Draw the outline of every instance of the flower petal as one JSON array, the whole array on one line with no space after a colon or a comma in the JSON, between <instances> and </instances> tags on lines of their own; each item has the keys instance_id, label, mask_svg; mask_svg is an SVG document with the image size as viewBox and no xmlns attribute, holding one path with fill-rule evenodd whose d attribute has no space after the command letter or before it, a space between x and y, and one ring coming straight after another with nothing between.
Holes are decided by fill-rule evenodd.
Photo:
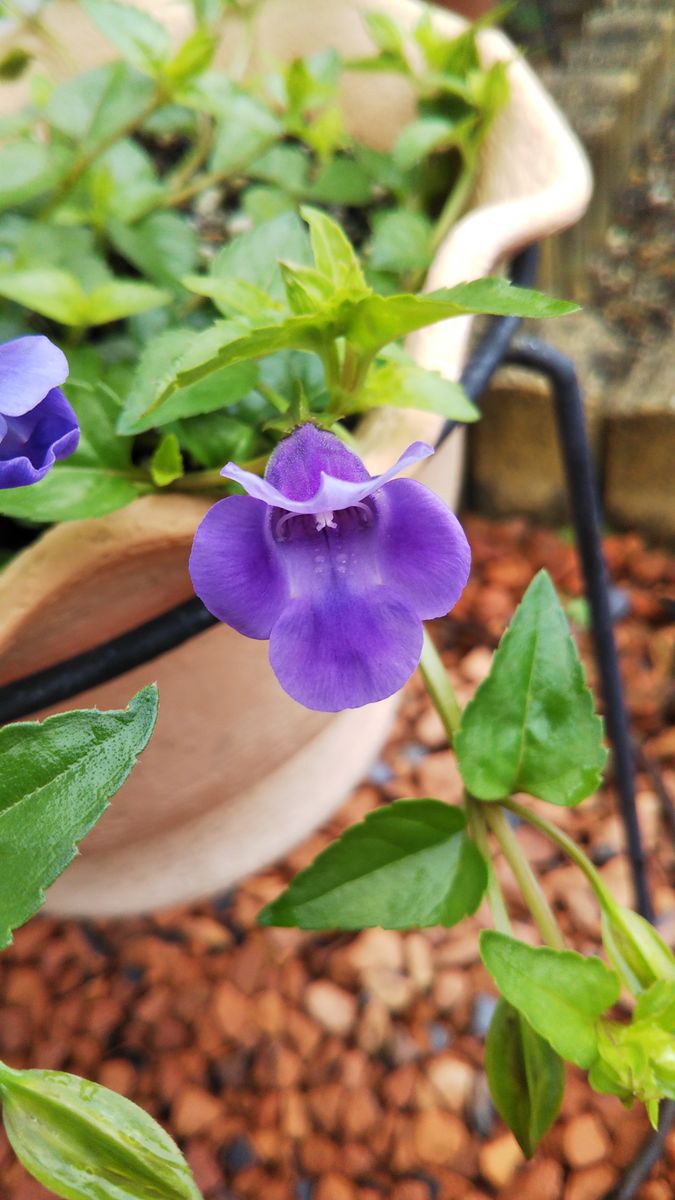
<instances>
[{"instance_id":1,"label":"flower petal","mask_svg":"<svg viewBox=\"0 0 675 1200\"><path fill-rule=\"evenodd\" d=\"M75 412L59 388L54 388L33 408L21 416L4 419L4 433L0 429L0 489L31 485L40 481L53 466L55 462L66 458L76 450L79 440L79 428Z\"/></svg>"},{"instance_id":2,"label":"flower petal","mask_svg":"<svg viewBox=\"0 0 675 1200\"><path fill-rule=\"evenodd\" d=\"M308 514L318 512L335 511L355 505L376 491L401 471L434 453L431 447L420 441L411 445L387 471L378 476L367 476L359 480L349 480L333 476L321 470L319 486L312 496L301 500L291 498L265 479L244 470L233 463L227 463L220 474L241 484L250 495L270 505L298 514Z\"/></svg>"},{"instance_id":3,"label":"flower petal","mask_svg":"<svg viewBox=\"0 0 675 1200\"><path fill-rule=\"evenodd\" d=\"M414 609L420 619L424 620L445 615L456 603L466 584L470 570L471 554L467 539L457 518L433 492L416 480L405 479L388 482L377 498L378 514L381 530L378 547L378 556L382 582L393 590Z\"/></svg>"},{"instance_id":4,"label":"flower petal","mask_svg":"<svg viewBox=\"0 0 675 1200\"><path fill-rule=\"evenodd\" d=\"M421 623L414 612L390 589L377 585L362 594L342 588L292 600L273 627L270 639L270 663L282 687L294 699L308 708L329 712L358 707L386 698L400 689L413 672L420 659L423 633Z\"/></svg>"},{"instance_id":5,"label":"flower petal","mask_svg":"<svg viewBox=\"0 0 675 1200\"><path fill-rule=\"evenodd\" d=\"M44 335L28 335L0 345L0 413L6 416L21 416L34 408L53 389L64 382L68 375L68 365L65 355Z\"/></svg>"},{"instance_id":6,"label":"flower petal","mask_svg":"<svg viewBox=\"0 0 675 1200\"><path fill-rule=\"evenodd\" d=\"M369 478L368 472L359 457L342 442L337 436L310 423L306 423L280 442L272 453L265 474L266 481L281 492L289 500L306 501L315 495L320 487L322 474L326 474L339 479L362 482Z\"/></svg>"},{"instance_id":7,"label":"flower petal","mask_svg":"<svg viewBox=\"0 0 675 1200\"><path fill-rule=\"evenodd\" d=\"M268 531L268 508L258 500L247 497L233 496L219 501L209 510L197 529L190 557L189 568L195 591L212 614L244 635L259 639L267 638L288 597L284 573L280 567L275 544Z\"/></svg>"}]
</instances>

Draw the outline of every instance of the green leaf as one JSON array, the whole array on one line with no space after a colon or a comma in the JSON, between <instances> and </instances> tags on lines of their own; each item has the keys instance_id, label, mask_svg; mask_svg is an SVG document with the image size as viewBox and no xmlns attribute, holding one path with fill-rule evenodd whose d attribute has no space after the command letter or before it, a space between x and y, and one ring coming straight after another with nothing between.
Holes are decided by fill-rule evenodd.
<instances>
[{"instance_id":1,"label":"green leaf","mask_svg":"<svg viewBox=\"0 0 675 1200\"><path fill-rule=\"evenodd\" d=\"M171 297L168 293L148 284L134 280L126 280L118 278L95 289L87 298L87 324L100 325L150 310L168 303Z\"/></svg>"},{"instance_id":2,"label":"green leaf","mask_svg":"<svg viewBox=\"0 0 675 1200\"><path fill-rule=\"evenodd\" d=\"M513 1133L527 1159L532 1157L539 1143L557 1116L562 1100L565 1082L564 1064L560 1057L515 1008L501 998L491 1020L485 1048L485 1067L491 1094L498 1112Z\"/></svg>"},{"instance_id":3,"label":"green leaf","mask_svg":"<svg viewBox=\"0 0 675 1200\"><path fill-rule=\"evenodd\" d=\"M325 214L316 209L305 206L301 210L302 215L310 228L311 245L316 269L332 283L336 290L344 291L351 296L357 297L368 290L358 258L351 244L339 225Z\"/></svg>"},{"instance_id":4,"label":"green leaf","mask_svg":"<svg viewBox=\"0 0 675 1200\"><path fill-rule=\"evenodd\" d=\"M107 231L113 245L126 260L161 287L180 288L180 279L195 268L198 255L198 241L194 229L181 214L170 212L156 212L131 226L116 218L111 218L107 225Z\"/></svg>"},{"instance_id":5,"label":"green leaf","mask_svg":"<svg viewBox=\"0 0 675 1200\"><path fill-rule=\"evenodd\" d=\"M338 155L331 159L302 191L303 198L317 204L354 206L359 207L370 204L373 199L374 192L371 179L366 169L353 159Z\"/></svg>"},{"instance_id":6,"label":"green leaf","mask_svg":"<svg viewBox=\"0 0 675 1200\"><path fill-rule=\"evenodd\" d=\"M488 278L421 295L370 296L365 298L355 307L349 330L350 340L363 352L373 352L413 331L445 319L469 313L483 313L491 315L515 315L525 317L552 317L575 311L579 306L546 296L536 291L515 286L502 279Z\"/></svg>"},{"instance_id":7,"label":"green leaf","mask_svg":"<svg viewBox=\"0 0 675 1200\"><path fill-rule=\"evenodd\" d=\"M86 294L75 276L60 268L46 267L0 273L0 295L31 311L66 325L85 325L87 300Z\"/></svg>"},{"instance_id":8,"label":"green leaf","mask_svg":"<svg viewBox=\"0 0 675 1200\"><path fill-rule=\"evenodd\" d=\"M177 436L171 432L164 435L153 454L150 466L150 470L153 481L158 487L166 487L184 474L184 465Z\"/></svg>"},{"instance_id":9,"label":"green leaf","mask_svg":"<svg viewBox=\"0 0 675 1200\"><path fill-rule=\"evenodd\" d=\"M230 103L218 122L214 145L209 164L210 171L220 175L240 172L267 147L279 137L283 127L277 118L263 103L231 86Z\"/></svg>"},{"instance_id":10,"label":"green leaf","mask_svg":"<svg viewBox=\"0 0 675 1200\"><path fill-rule=\"evenodd\" d=\"M385 58L391 69L397 63L406 73L409 69L405 52L402 31L394 20L386 12L372 11L367 11L362 15L371 38L377 48Z\"/></svg>"},{"instance_id":11,"label":"green leaf","mask_svg":"<svg viewBox=\"0 0 675 1200\"><path fill-rule=\"evenodd\" d=\"M174 386L182 365L191 366L194 354L198 356L202 338L207 349L213 345L213 336L218 334L218 326L213 326L200 335L189 329L168 330L151 341L142 355L118 425L119 432L134 434L177 419L210 412L234 404L243 398L255 384L257 377L255 365L246 361L216 369L200 380L182 387ZM168 392L160 405L157 400L158 392Z\"/></svg>"},{"instance_id":12,"label":"green leaf","mask_svg":"<svg viewBox=\"0 0 675 1200\"><path fill-rule=\"evenodd\" d=\"M216 256L211 267L210 277L222 287L222 291L209 293L223 312L228 313L232 309L222 297L232 294L232 282L252 285L262 293L280 302L285 299L284 285L279 265L280 258L300 265L310 264L312 260L309 239L306 227L295 212L287 212L261 224L229 242Z\"/></svg>"},{"instance_id":13,"label":"green leaf","mask_svg":"<svg viewBox=\"0 0 675 1200\"><path fill-rule=\"evenodd\" d=\"M480 413L470 400L459 383L445 379L439 374L411 364L390 362L370 370L363 388L359 395L358 410L365 410L375 407L389 406L436 412L445 418L471 423L480 417Z\"/></svg>"},{"instance_id":14,"label":"green leaf","mask_svg":"<svg viewBox=\"0 0 675 1200\"><path fill-rule=\"evenodd\" d=\"M171 50L171 42L168 30L148 13L127 4L118 3L114 0L81 0L82 5L94 23L107 39L115 45L124 59L134 66L151 74L156 74L169 57Z\"/></svg>"},{"instance_id":15,"label":"green leaf","mask_svg":"<svg viewBox=\"0 0 675 1200\"><path fill-rule=\"evenodd\" d=\"M139 121L149 106L154 93L154 85L149 78L122 61L100 66L59 84L51 94L45 108L46 119L57 131L76 142L79 153L88 152L103 143L110 144L115 137ZM54 146L48 153L53 154Z\"/></svg>"},{"instance_id":16,"label":"green leaf","mask_svg":"<svg viewBox=\"0 0 675 1200\"><path fill-rule=\"evenodd\" d=\"M445 116L433 114L417 118L403 128L397 138L393 151L394 162L400 169L406 171L422 164L430 154L446 148L454 143L456 139L457 122Z\"/></svg>"},{"instance_id":17,"label":"green leaf","mask_svg":"<svg viewBox=\"0 0 675 1200\"><path fill-rule=\"evenodd\" d=\"M5 1127L12 1148L28 1172L49 1190L67 1200L157 1200L200 1200L201 1196L183 1156L169 1135L136 1104L100 1085L77 1076L50 1070L15 1071L2 1064L0 1068L0 1093Z\"/></svg>"},{"instance_id":18,"label":"green leaf","mask_svg":"<svg viewBox=\"0 0 675 1200\"><path fill-rule=\"evenodd\" d=\"M88 293L73 274L60 268L46 267L0 273L0 295L32 311L65 325L83 327L107 323L167 303L170 297L165 293L150 285L132 280L113 279L96 287Z\"/></svg>"},{"instance_id":19,"label":"green leaf","mask_svg":"<svg viewBox=\"0 0 675 1200\"><path fill-rule=\"evenodd\" d=\"M620 982L617 975L596 958L583 956L573 951L556 951L546 947L531 947L508 935L488 930L480 934L480 951L483 962L505 999L516 1008L561 1057L587 1069L597 1055L597 1028L599 1016L617 1001L620 991Z\"/></svg>"},{"instance_id":20,"label":"green leaf","mask_svg":"<svg viewBox=\"0 0 675 1200\"><path fill-rule=\"evenodd\" d=\"M204 72L211 62L217 45L217 40L213 32L204 25L201 25L187 37L174 56L166 66L163 73L164 77L171 87L175 87Z\"/></svg>"},{"instance_id":21,"label":"green leaf","mask_svg":"<svg viewBox=\"0 0 675 1200\"><path fill-rule=\"evenodd\" d=\"M120 401L101 378L105 368L100 357L92 346L78 348L69 353L70 374L66 387L67 394L76 412L81 433L77 454L79 459L88 446L93 463L124 472L131 464L131 439L117 435L116 426L120 410Z\"/></svg>"},{"instance_id":22,"label":"green leaf","mask_svg":"<svg viewBox=\"0 0 675 1200\"><path fill-rule=\"evenodd\" d=\"M241 327L232 322L220 321L196 336L192 330L169 331L155 340L142 355L134 385L127 399L119 425L120 433L135 433L180 417L211 411L239 400L255 383L255 369L248 361L290 348L317 351L321 349L323 337L331 330L329 317L322 322L317 318L291 316L277 324L242 332ZM226 374L224 369L234 366L239 369Z\"/></svg>"},{"instance_id":23,"label":"green leaf","mask_svg":"<svg viewBox=\"0 0 675 1200\"><path fill-rule=\"evenodd\" d=\"M593 701L563 612L548 574L541 570L530 585L494 657L491 670L464 711L461 726L454 743L462 776L469 791L482 800L498 800L515 792L525 792L557 805L576 805L598 788L607 753L602 744L602 722L593 710Z\"/></svg>"},{"instance_id":24,"label":"green leaf","mask_svg":"<svg viewBox=\"0 0 675 1200\"><path fill-rule=\"evenodd\" d=\"M209 469L221 468L228 461L244 462L255 456L257 443L260 437L256 429L249 424L224 412L215 412L177 421L173 427L180 443L196 462L202 467Z\"/></svg>"},{"instance_id":25,"label":"green leaf","mask_svg":"<svg viewBox=\"0 0 675 1200\"><path fill-rule=\"evenodd\" d=\"M64 171L69 157L62 146L48 147L34 141L24 140L0 146L0 211L22 204L44 194L53 186Z\"/></svg>"},{"instance_id":26,"label":"green leaf","mask_svg":"<svg viewBox=\"0 0 675 1200\"><path fill-rule=\"evenodd\" d=\"M101 466L74 465L70 462L57 463L41 481L33 485L0 491L0 513L6 516L47 523L101 516L127 505L141 493L142 486L109 468Z\"/></svg>"},{"instance_id":27,"label":"green leaf","mask_svg":"<svg viewBox=\"0 0 675 1200\"><path fill-rule=\"evenodd\" d=\"M321 854L310 867L298 874L284 893L261 911L259 922L266 925L297 926L307 929L357 929L374 926L398 929L439 925L450 926L476 910L486 887L486 866L473 842L466 835L463 811L433 799L400 800L370 813L363 822L353 826Z\"/></svg>"},{"instance_id":28,"label":"green leaf","mask_svg":"<svg viewBox=\"0 0 675 1200\"><path fill-rule=\"evenodd\" d=\"M386 212L379 215L374 223L374 235L370 244L369 259L371 266L375 269L400 273L425 269L431 261L431 235L433 228L432 222L423 214L400 209Z\"/></svg>"},{"instance_id":29,"label":"green leaf","mask_svg":"<svg viewBox=\"0 0 675 1200\"><path fill-rule=\"evenodd\" d=\"M162 198L163 191L150 156L144 149L129 138L125 138L114 145L98 158L87 174L86 181L91 197L95 224L106 224L114 217L124 222L132 222Z\"/></svg>"},{"instance_id":30,"label":"green leaf","mask_svg":"<svg viewBox=\"0 0 675 1200\"><path fill-rule=\"evenodd\" d=\"M248 172L252 177L279 186L288 196L301 197L306 195L309 186L309 162L306 154L300 147L282 144L272 146L250 164Z\"/></svg>"},{"instance_id":31,"label":"green leaf","mask_svg":"<svg viewBox=\"0 0 675 1200\"><path fill-rule=\"evenodd\" d=\"M124 711L83 710L59 714L42 721L7 725L0 729L0 758L2 762L2 793L0 797L0 858L4 867L0 873L0 949L11 942L11 931L25 922L44 902L44 890L60 875L76 854L76 846L101 816L113 795L119 790L151 736L157 716L157 691L154 685L141 690Z\"/></svg>"}]
</instances>

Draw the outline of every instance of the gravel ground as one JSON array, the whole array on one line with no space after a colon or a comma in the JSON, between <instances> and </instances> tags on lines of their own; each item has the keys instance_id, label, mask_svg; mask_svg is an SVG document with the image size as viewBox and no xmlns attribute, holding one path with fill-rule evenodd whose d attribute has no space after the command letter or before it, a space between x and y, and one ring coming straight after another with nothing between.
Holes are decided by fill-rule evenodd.
<instances>
[{"instance_id":1,"label":"gravel ground","mask_svg":"<svg viewBox=\"0 0 675 1200\"><path fill-rule=\"evenodd\" d=\"M63 1068L91 1076L138 1101L167 1125L184 1146L206 1200L599 1200L618 1179L648 1133L643 1109L626 1110L613 1098L595 1096L577 1071L570 1071L562 1115L530 1164L525 1164L513 1138L494 1116L482 1071L483 1041L494 1003L490 982L477 957L476 932L489 919L485 910L455 930L400 933L374 930L357 935L306 935L293 930L257 929L255 914L334 835L379 804L404 796L436 795L452 803L460 797L460 780L417 678L406 687L398 721L381 758L330 823L288 858L215 901L136 920L85 925L38 918L22 929L0 963L0 1053L11 1065ZM664 936L675 939L673 810L666 793L675 794L674 562L633 535L607 538L609 569L631 607L617 628L633 726L650 766L638 778L638 802L649 858L652 890ZM470 517L466 522L474 551L473 577L451 620L436 623L435 633L462 698L468 697L487 671L491 652L534 570L546 565L566 602L578 598L582 584L569 540L521 521L495 522ZM517 829L573 944L587 952L598 948L598 914L584 882L534 830ZM577 811L556 810L554 816L583 842L622 901L631 899L627 867L611 782ZM8 1200L41 1200L48 1194L16 1164L0 1134L0 1194ZM672 1200L675 1177L675 1134L670 1135L666 1156L640 1191L640 1200ZM501 873L519 933L533 939L505 868ZM579 600L569 612L584 621ZM586 658L588 635L577 631Z\"/></svg>"}]
</instances>

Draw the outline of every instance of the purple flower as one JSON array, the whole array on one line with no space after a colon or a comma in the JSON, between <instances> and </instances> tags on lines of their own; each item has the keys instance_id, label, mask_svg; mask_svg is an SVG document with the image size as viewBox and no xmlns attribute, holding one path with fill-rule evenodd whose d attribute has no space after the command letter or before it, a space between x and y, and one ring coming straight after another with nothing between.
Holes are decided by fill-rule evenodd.
<instances>
[{"instance_id":1,"label":"purple flower","mask_svg":"<svg viewBox=\"0 0 675 1200\"><path fill-rule=\"evenodd\" d=\"M42 479L58 459L63 459L72 453L78 445L79 431L76 415L58 386L67 378L68 365L64 354L43 335L21 337L0 345L0 489L14 488L35 483Z\"/></svg>"},{"instance_id":2,"label":"purple flower","mask_svg":"<svg viewBox=\"0 0 675 1200\"><path fill-rule=\"evenodd\" d=\"M335 436L306 423L281 442L270 458L264 480L229 462L221 473L242 485L249 495L228 497L213 505L197 529L189 568L195 590L212 614L248 637L270 640L270 663L283 689L307 708L335 712L381 700L399 689L415 669L421 655L424 619L442 616L454 605L466 584L470 562L469 546L458 521L437 496L417 481L392 478L407 466L434 453L428 445L415 442L386 473L372 478L358 457Z\"/></svg>"}]
</instances>

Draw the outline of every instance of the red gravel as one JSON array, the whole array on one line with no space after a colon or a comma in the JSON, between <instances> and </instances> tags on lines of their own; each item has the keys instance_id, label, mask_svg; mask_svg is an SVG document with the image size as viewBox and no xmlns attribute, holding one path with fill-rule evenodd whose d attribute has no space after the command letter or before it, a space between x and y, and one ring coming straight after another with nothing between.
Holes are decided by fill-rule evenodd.
<instances>
[{"instance_id":1,"label":"red gravel","mask_svg":"<svg viewBox=\"0 0 675 1200\"><path fill-rule=\"evenodd\" d=\"M407 687L395 730L369 780L358 787L334 819L282 863L214 901L141 919L87 926L38 918L23 928L0 962L0 1055L12 1065L62 1068L91 1076L136 1100L166 1124L182 1143L207 1200L597 1200L616 1182L648 1131L642 1108L626 1111L614 1098L594 1096L577 1071L570 1071L562 1115L529 1166L491 1108L482 1071L483 1036L492 1008L492 988L476 952L476 929L488 919L484 912L452 931L315 935L255 927L256 912L335 834L383 801L410 794L458 799L459 777L416 678ZM652 890L665 937L675 938L673 822L665 793L675 794L674 563L629 534L605 541L612 576L631 603L631 613L616 625L633 726L649 760L638 779L638 803L649 855ZM546 565L565 599L580 596L576 557L566 539L523 523L467 520L475 565L470 583L451 620L436 623L436 632L460 694L467 698L488 669L490 654L534 570ZM598 948L598 912L584 884L536 832L518 830L574 945L587 952ZM625 902L631 891L611 783L578 810L553 814L580 839ZM0 1135L0 1194L8 1200L42 1200L48 1193L27 1178ZM672 1200L675 1181L675 1135L670 1136L667 1155L640 1191L640 1200ZM518 931L532 938L516 900L513 909ZM513 898L513 884L503 870L506 893Z\"/></svg>"}]
</instances>

